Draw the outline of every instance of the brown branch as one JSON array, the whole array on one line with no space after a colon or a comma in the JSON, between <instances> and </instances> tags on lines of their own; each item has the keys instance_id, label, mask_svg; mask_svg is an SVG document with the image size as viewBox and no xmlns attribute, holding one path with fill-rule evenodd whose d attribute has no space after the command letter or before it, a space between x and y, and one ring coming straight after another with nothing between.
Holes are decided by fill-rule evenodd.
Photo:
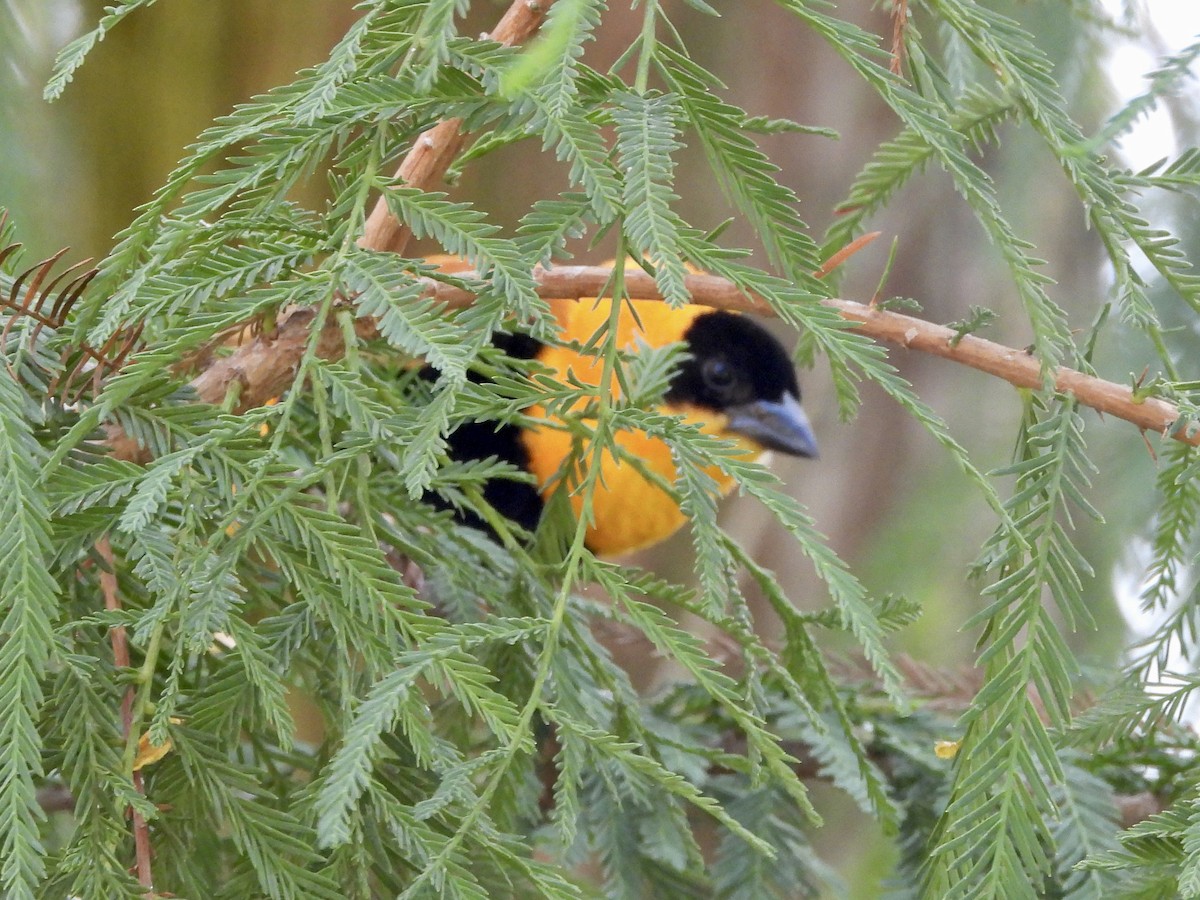
<instances>
[{"instance_id":1,"label":"brown branch","mask_svg":"<svg viewBox=\"0 0 1200 900\"><path fill-rule=\"evenodd\" d=\"M957 335L953 329L894 312L878 310L852 301L833 299L825 302L856 324L855 330L876 339L945 358L1001 378L1018 387L1037 389L1042 387L1041 363L1029 353L971 335L964 336L953 346L950 341ZM1167 435L1194 446L1200 446L1200 428L1176 429L1182 413L1172 403L1155 397L1137 397L1130 388L1060 365L1054 370L1053 385L1057 392L1074 396L1078 402L1097 411L1126 420L1142 430Z\"/></svg>"},{"instance_id":2,"label":"brown branch","mask_svg":"<svg viewBox=\"0 0 1200 900\"><path fill-rule=\"evenodd\" d=\"M822 301L852 322L855 331L884 342L945 358L1003 379L1018 387L1036 389L1042 386L1040 362L1028 353L968 334L952 345L956 332L948 327L848 300L834 298ZM307 343L315 311L307 308L292 311L272 337L262 336L232 355L217 362L192 382L202 400L219 404L233 380L241 381L240 408L252 408L287 389ZM1155 397L1137 398L1130 388L1061 366L1054 372L1054 390L1073 395L1081 404L1125 420L1143 430L1169 435L1192 445L1200 445L1200 428L1173 429L1181 414L1173 404ZM544 298L580 299L598 296L608 285L612 270L607 266L562 266L534 271L537 293ZM729 281L712 275L692 274L685 281L695 303L715 308L774 315L763 299L747 296ZM469 305L475 297L468 291L427 278L427 294L451 308ZM626 291L635 299L662 299L653 277L633 269L625 274ZM344 354L344 346L337 324L330 322L319 337L318 354L334 360ZM363 338L374 334L373 322L360 319L356 327Z\"/></svg>"},{"instance_id":3,"label":"brown branch","mask_svg":"<svg viewBox=\"0 0 1200 900\"><path fill-rule=\"evenodd\" d=\"M833 298L822 302L855 324L853 330L880 341L939 356L999 377L1018 387L1037 389L1043 386L1040 362L1028 353L968 334L953 344L956 332L948 327L848 300ZM1082 404L1132 423L1142 430L1165 434L1200 447L1200 429L1173 430L1181 415L1175 405L1155 397L1137 398L1129 388L1063 366L1055 370L1054 389L1074 396ZM612 271L606 266L573 266L534 271L539 295L549 298L579 299L597 296L607 286ZM715 308L774 315L764 300L744 294L730 282L717 276L697 274L685 278L694 303ZM633 299L661 299L662 295L650 275L634 270L625 272L625 287ZM429 294L453 307L471 303L469 292L429 279Z\"/></svg>"},{"instance_id":4,"label":"brown branch","mask_svg":"<svg viewBox=\"0 0 1200 900\"><path fill-rule=\"evenodd\" d=\"M114 612L121 610L116 573L116 562L107 533L96 542L96 549L104 564L99 573L99 579L107 611ZM112 628L111 635L115 667L129 669L131 665L126 629L122 624ZM122 725L127 731L131 724L132 693L127 693L122 709Z\"/></svg>"},{"instance_id":5,"label":"brown branch","mask_svg":"<svg viewBox=\"0 0 1200 900\"><path fill-rule=\"evenodd\" d=\"M143 816L135 809L131 809L135 850L136 867L139 884L149 891L153 891L153 879L151 865L152 852L148 826ZM121 606L116 575L116 563L109 539L106 534L97 541L96 548L103 562L99 575L106 610L119 611ZM112 628L111 635L115 666L119 669L130 669L131 663L126 629L122 624ZM122 737L127 744L132 726L132 708L137 688L131 683L127 688L121 704ZM141 773L135 770L132 774L134 787L138 794L144 795L144 787Z\"/></svg>"},{"instance_id":6,"label":"brown branch","mask_svg":"<svg viewBox=\"0 0 1200 900\"><path fill-rule=\"evenodd\" d=\"M430 187L442 177L462 146L461 119L455 118L440 122L420 135L412 149L404 159L396 175L396 179L408 185ZM359 246L368 249L403 254L411 235L411 230L396 219L390 212L385 197L381 195L366 223L363 235L359 240Z\"/></svg>"},{"instance_id":7,"label":"brown branch","mask_svg":"<svg viewBox=\"0 0 1200 900\"><path fill-rule=\"evenodd\" d=\"M142 815L136 809L132 809L133 829L135 844L135 856L137 876L139 884L149 892L153 892L153 877L151 867L152 852L148 826ZM139 794L144 794L144 786L141 772L136 770L133 774L133 781L135 788Z\"/></svg>"},{"instance_id":8,"label":"brown branch","mask_svg":"<svg viewBox=\"0 0 1200 900\"><path fill-rule=\"evenodd\" d=\"M442 178L461 148L464 138L461 132L462 119L455 118L443 121L421 134L397 170L396 179L408 185L426 188L433 186ZM505 46L512 46L522 43L539 29L553 0L514 0L489 37ZM367 221L358 245L366 249L403 253L412 233L390 213L385 198L381 196Z\"/></svg>"}]
</instances>

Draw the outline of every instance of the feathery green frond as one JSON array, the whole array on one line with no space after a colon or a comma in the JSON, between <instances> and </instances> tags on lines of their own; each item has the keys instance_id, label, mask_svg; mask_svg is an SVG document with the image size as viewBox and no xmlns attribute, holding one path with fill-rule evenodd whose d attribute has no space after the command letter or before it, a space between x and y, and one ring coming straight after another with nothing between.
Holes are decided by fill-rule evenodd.
<instances>
[{"instance_id":1,"label":"feathery green frond","mask_svg":"<svg viewBox=\"0 0 1200 900\"><path fill-rule=\"evenodd\" d=\"M44 698L43 682L54 648L52 628L57 615L57 586L46 563L52 551L48 501L38 477L38 463L44 454L30 426L38 419L37 408L7 371L0 373L0 522L0 559L4 559L0 583L0 701L6 711L0 729L0 878L5 894L15 898L33 897L45 869L39 823L45 817L37 803L36 787L43 774L38 718Z\"/></svg>"},{"instance_id":2,"label":"feathery green frond","mask_svg":"<svg viewBox=\"0 0 1200 900\"><path fill-rule=\"evenodd\" d=\"M527 91L536 84L541 86L540 99L548 116L557 119L569 110L578 93L579 61L584 51L584 44L592 40L606 6L605 0L567 0L551 5L546 21L539 36L501 76L500 93L512 97Z\"/></svg>"},{"instance_id":3,"label":"feathery green frond","mask_svg":"<svg viewBox=\"0 0 1200 900\"><path fill-rule=\"evenodd\" d=\"M1047 592L1066 622L1091 620L1081 598L1081 573L1090 571L1063 526L1072 504L1088 514L1094 512L1082 495L1092 468L1084 455L1081 423L1072 403L1063 402L1041 419L1032 409L1020 460L1005 471L1018 477L1007 508L1029 539L1027 550L999 531L986 551L986 566L1001 576L985 592L995 598L975 620L988 623L987 646L979 661L987 666L988 680L963 718L966 733L956 756L955 778L950 800L936 831L924 885L925 895L975 891L981 896L1008 896L1017 884L1032 898L1051 871L1047 811L1054 808L1049 786L1063 783L1062 771L1043 717L1058 725L1069 721L1074 663L1056 623L1043 603ZM1032 701L1028 687L1035 687L1042 709Z\"/></svg>"},{"instance_id":4,"label":"feathery green frond","mask_svg":"<svg viewBox=\"0 0 1200 900\"><path fill-rule=\"evenodd\" d=\"M153 5L158 0L124 0L116 6L107 7L104 16L100 19L95 28L72 41L60 51L55 61L54 71L44 90L44 97L48 100L53 100L59 97L73 78L75 73L95 46L104 39L108 32L136 10Z\"/></svg>"},{"instance_id":5,"label":"feathery green frond","mask_svg":"<svg viewBox=\"0 0 1200 900\"><path fill-rule=\"evenodd\" d=\"M789 281L815 293L822 291L812 274L821 266L816 246L796 211L798 199L792 191L777 182L774 177L777 168L746 135L752 119L742 110L717 98L714 92L723 86L684 54L660 47L662 74L679 98L679 106L703 146L716 179L763 238L773 262Z\"/></svg>"},{"instance_id":6,"label":"feathery green frond","mask_svg":"<svg viewBox=\"0 0 1200 900\"><path fill-rule=\"evenodd\" d=\"M668 303L677 306L688 302L691 297L684 285L685 271L676 234L684 224L670 207L678 198L672 189L674 166L672 155L682 147L677 137L676 120L679 114L677 98L669 94L649 96L626 93L615 96L611 112L615 123L619 164L624 180L625 229L633 251L646 258L651 265L657 283Z\"/></svg>"},{"instance_id":7,"label":"feathery green frond","mask_svg":"<svg viewBox=\"0 0 1200 900\"><path fill-rule=\"evenodd\" d=\"M481 277L490 278L493 292L507 302L511 310L525 320L537 322L546 306L537 296L530 273L512 241L497 236L497 227L486 222L484 214L474 210L468 204L448 202L443 194L429 193L391 182L381 184L389 207L398 220L408 225L417 237L432 236L449 252L471 262Z\"/></svg>"},{"instance_id":8,"label":"feathery green frond","mask_svg":"<svg viewBox=\"0 0 1200 900\"><path fill-rule=\"evenodd\" d=\"M1154 71L1144 77L1149 83L1148 89L1125 103L1088 142L1092 147L1100 147L1116 142L1130 131L1137 121L1147 115L1162 102L1180 90L1183 83L1196 77L1191 67L1200 56L1200 42L1194 42L1177 53L1164 57Z\"/></svg>"}]
</instances>

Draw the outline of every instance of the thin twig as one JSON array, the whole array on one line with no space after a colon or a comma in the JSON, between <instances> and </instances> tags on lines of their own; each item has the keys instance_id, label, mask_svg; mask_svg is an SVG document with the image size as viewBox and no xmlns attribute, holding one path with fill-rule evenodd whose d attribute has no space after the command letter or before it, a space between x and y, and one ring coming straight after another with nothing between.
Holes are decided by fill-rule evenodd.
<instances>
[{"instance_id":1,"label":"thin twig","mask_svg":"<svg viewBox=\"0 0 1200 900\"><path fill-rule=\"evenodd\" d=\"M96 548L104 564L99 573L99 578L106 610L117 613L122 608L119 598L115 559L107 533L97 541ZM110 631L115 665L118 669L128 669L131 665L126 628L122 625L117 625ZM121 710L122 726L127 733L131 723L132 691L127 691Z\"/></svg>"},{"instance_id":2,"label":"thin twig","mask_svg":"<svg viewBox=\"0 0 1200 900\"><path fill-rule=\"evenodd\" d=\"M149 891L153 891L153 879L151 865L152 850L147 822L136 809L131 809L138 883ZM108 536L104 535L96 542L96 548L104 564L100 571L99 577L106 610L119 611L121 606L116 575L115 559ZM118 669L129 669L131 665L127 634L124 625L118 625L111 629L111 642L113 647L114 663ZM128 742L132 725L132 710L136 688L132 683L127 688L121 704L122 736ZM134 786L138 794L144 795L144 787L141 773L135 770L132 774Z\"/></svg>"},{"instance_id":3,"label":"thin twig","mask_svg":"<svg viewBox=\"0 0 1200 900\"><path fill-rule=\"evenodd\" d=\"M892 13L893 21L892 50L892 57L889 71L898 76L902 75L904 56L904 38L908 23L908 0L894 0Z\"/></svg>"},{"instance_id":4,"label":"thin twig","mask_svg":"<svg viewBox=\"0 0 1200 900\"><path fill-rule=\"evenodd\" d=\"M824 278L843 264L850 258L878 238L883 232L876 231L863 234L832 255L813 273L816 278L820 279Z\"/></svg>"}]
</instances>

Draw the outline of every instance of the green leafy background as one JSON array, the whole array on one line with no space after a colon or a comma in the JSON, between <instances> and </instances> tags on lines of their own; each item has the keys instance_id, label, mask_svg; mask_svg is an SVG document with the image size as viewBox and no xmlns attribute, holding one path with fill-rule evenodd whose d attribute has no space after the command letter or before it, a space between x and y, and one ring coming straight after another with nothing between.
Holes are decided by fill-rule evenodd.
<instances>
[{"instance_id":1,"label":"green leafy background","mask_svg":"<svg viewBox=\"0 0 1200 900\"><path fill-rule=\"evenodd\" d=\"M0 879L8 896L136 896L126 805L150 816L159 889L231 896L931 896L1172 896L1200 885L1195 789L1181 764L1191 736L1162 722L1196 687L1186 668L1158 697L1131 690L1119 667L1157 681L1172 637L1191 654L1196 603L1171 606L1195 558L1195 456L1058 398L1026 393L919 354L883 354L813 299L914 297L932 322L968 320L973 306L995 312L985 336L1118 381L1146 379L1187 406L1195 386L1194 196L1200 157L1186 153L1134 174L1111 148L1158 95L1188 91L1195 47L1164 63L1145 96L1117 110L1095 52L1123 28L1089 3L914 3L905 81L889 76L887 10L803 2L707 4L558 0L540 41L521 54L476 41L502 7L458 2L133 2L109 11L56 2L10 4L0 125L0 192L31 262L62 247L104 263L65 333L5 345L24 386L0 377L0 479L3 732L0 745ZM566 520L530 550L509 534L503 552L412 502L431 485L475 508L489 465L443 465L444 430L477 414L516 416L532 379L486 351L489 332L508 317L545 327L527 270L561 247L593 262L629 251L647 258L667 299L682 301L683 258L769 298L797 352L823 458L750 467L674 421L602 399L592 438L601 447L620 426L660 433L685 461L717 457L741 485L713 528L707 484L692 468L677 488L700 526L622 568L590 557ZM309 352L300 366L310 388L243 416L189 402L165 368L246 317L298 302L351 327L333 303L340 290L380 321L383 340L331 363ZM353 244L379 191L419 238L406 254L461 253L486 275L477 305L453 316L418 300L406 263L359 251ZM38 402L58 342L103 340L138 322L147 346L86 411ZM406 140L447 114L482 134L438 193L405 190L388 180ZM175 749L146 774L149 803L133 793L118 712L129 674L114 671L106 631L128 627L141 677L134 720ZM1171 611L1164 627L1134 651L1112 595L1149 565L1147 604ZM103 459L92 442L101 419L115 420L155 452L148 466ZM103 613L93 543L111 533L125 610ZM653 395L671 355L625 359L600 335L604 360ZM611 665L587 618L642 634L627 672ZM1166 811L1120 834L1114 800L1149 787ZM885 234L824 283L810 273L858 233ZM416 562L446 615L435 617L383 548ZM433 392L398 373L402 356L424 356L442 375ZM75 810L40 816L40 789L69 787ZM67 48L52 74L53 51L97 20L112 32ZM1170 105L1184 144L1196 144L1194 109ZM937 738L963 741L953 764L932 755ZM465 380L472 365L498 375L490 389ZM234 649L212 652L214 631L233 637ZM824 778L793 765L799 747Z\"/></svg>"}]
</instances>

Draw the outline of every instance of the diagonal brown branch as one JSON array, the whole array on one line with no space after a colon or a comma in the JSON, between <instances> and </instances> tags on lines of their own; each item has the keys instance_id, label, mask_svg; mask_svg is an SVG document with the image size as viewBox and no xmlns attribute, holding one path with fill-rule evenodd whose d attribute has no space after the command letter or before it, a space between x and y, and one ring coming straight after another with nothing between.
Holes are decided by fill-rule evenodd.
<instances>
[{"instance_id":1,"label":"diagonal brown branch","mask_svg":"<svg viewBox=\"0 0 1200 900\"><path fill-rule=\"evenodd\" d=\"M421 187L431 187L441 179L461 148L464 138L461 132L462 119L444 120L420 135L414 146L401 163L396 178L406 184ZM505 13L489 37L507 47L519 44L538 31L553 0L516 0ZM390 214L385 198L380 197L367 221L359 247L402 254L411 236L411 231Z\"/></svg>"},{"instance_id":2,"label":"diagonal brown branch","mask_svg":"<svg viewBox=\"0 0 1200 900\"><path fill-rule=\"evenodd\" d=\"M131 809L135 847L136 868L139 884L149 891L153 891L153 878L151 865L152 855L148 825L143 816L135 809ZM96 542L96 548L104 565L98 574L107 611L116 611L122 609L116 575L116 563L107 533ZM115 665L118 669L129 670L131 664L126 627L119 625L112 628L111 637ZM124 740L128 741L132 725L132 709L136 687L132 684L127 687L121 706L122 733ZM145 794L141 772L135 770L132 774L135 790L140 794Z\"/></svg>"}]
</instances>

